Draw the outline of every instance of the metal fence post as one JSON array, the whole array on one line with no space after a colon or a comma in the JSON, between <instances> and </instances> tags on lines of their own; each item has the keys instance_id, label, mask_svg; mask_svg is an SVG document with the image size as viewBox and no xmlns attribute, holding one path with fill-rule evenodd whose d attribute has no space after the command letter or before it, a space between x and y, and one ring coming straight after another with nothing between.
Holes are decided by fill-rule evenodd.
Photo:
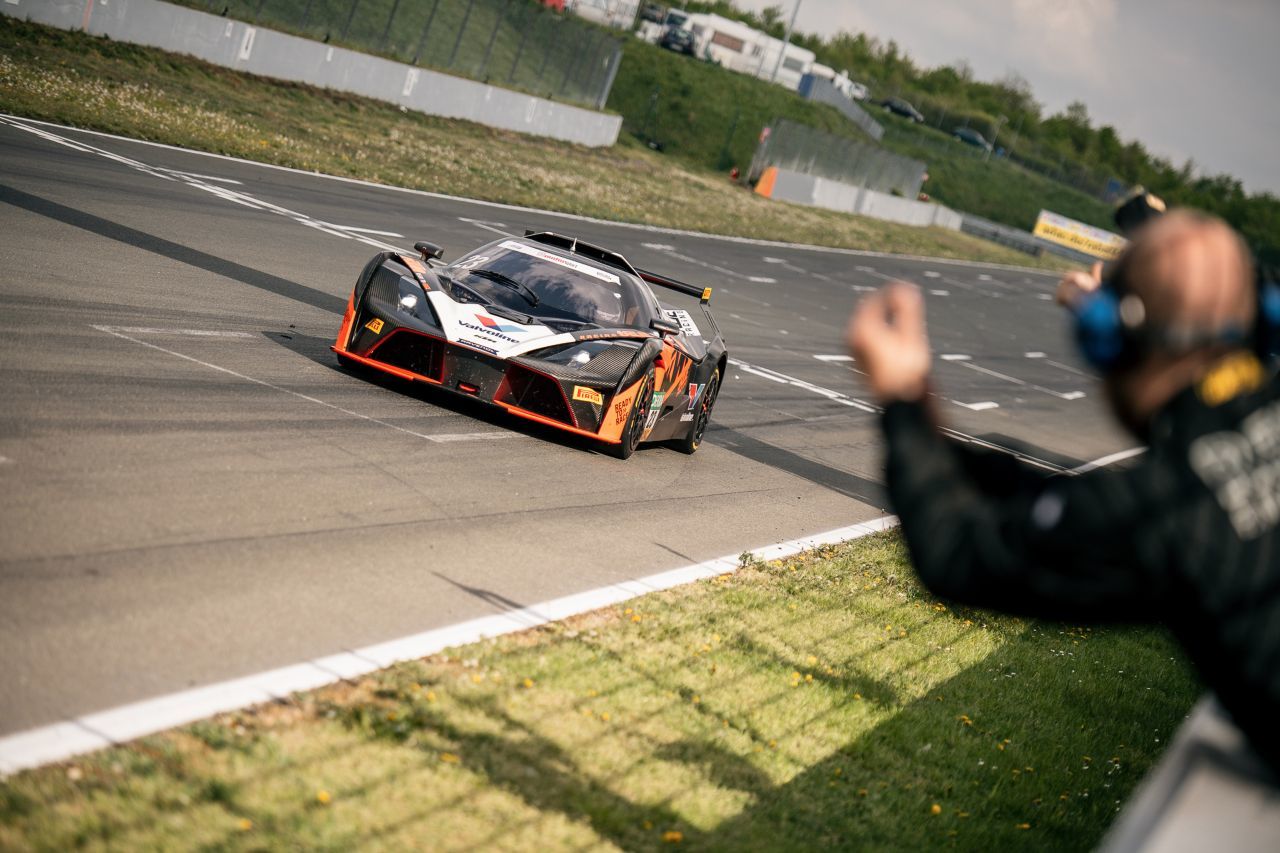
<instances>
[{"instance_id":1,"label":"metal fence post","mask_svg":"<svg viewBox=\"0 0 1280 853\"><path fill-rule=\"evenodd\" d=\"M345 40L350 26L352 22L360 0L352 0L349 14L345 22L339 38Z\"/></svg>"},{"instance_id":2,"label":"metal fence post","mask_svg":"<svg viewBox=\"0 0 1280 853\"><path fill-rule=\"evenodd\" d=\"M520 29L521 35L515 55L507 77L507 82L510 83L514 80L516 71L524 50L529 31L531 28L528 24L528 18L534 11L534 6L527 3L524 13L521 18L519 29Z\"/></svg>"},{"instance_id":3,"label":"metal fence post","mask_svg":"<svg viewBox=\"0 0 1280 853\"><path fill-rule=\"evenodd\" d=\"M447 67L453 68L474 4L475 0L469 0L469 1L457 34Z\"/></svg>"},{"instance_id":4,"label":"metal fence post","mask_svg":"<svg viewBox=\"0 0 1280 853\"><path fill-rule=\"evenodd\" d=\"M412 61L412 65L418 65L421 54L426 44L429 33L431 29L434 18L440 4L440 0L435 1L425 23L418 42Z\"/></svg>"},{"instance_id":5,"label":"metal fence post","mask_svg":"<svg viewBox=\"0 0 1280 853\"><path fill-rule=\"evenodd\" d=\"M583 54L589 57L583 68L584 69L580 77L586 77L585 83L580 83L577 88L582 92L588 91L591 83L596 73L596 62L602 47L608 39L607 33L601 33L600 37L592 47L589 54Z\"/></svg>"},{"instance_id":6,"label":"metal fence post","mask_svg":"<svg viewBox=\"0 0 1280 853\"><path fill-rule=\"evenodd\" d=\"M551 52L556 40L554 37L549 37L545 40L547 46L542 59L535 84L536 87L541 84ZM559 20L552 16L547 19L549 23L548 28L553 30Z\"/></svg>"},{"instance_id":7,"label":"metal fence post","mask_svg":"<svg viewBox=\"0 0 1280 853\"><path fill-rule=\"evenodd\" d=\"M389 36L396 13L400 4L400 0L394 0L392 7L390 12L381 38L379 44L379 51L385 51L386 47L386 43Z\"/></svg>"},{"instance_id":8,"label":"metal fence post","mask_svg":"<svg viewBox=\"0 0 1280 853\"><path fill-rule=\"evenodd\" d=\"M596 109L600 110L604 109L620 66L623 52L621 44L615 42L613 52L610 58L610 64L596 99Z\"/></svg>"},{"instance_id":9,"label":"metal fence post","mask_svg":"<svg viewBox=\"0 0 1280 853\"><path fill-rule=\"evenodd\" d=\"M485 53L480 66L477 76L484 79L496 40L499 31L503 23L511 5L512 0L506 0L496 20L486 47Z\"/></svg>"},{"instance_id":10,"label":"metal fence post","mask_svg":"<svg viewBox=\"0 0 1280 853\"><path fill-rule=\"evenodd\" d=\"M565 73L558 91L562 95L567 90L569 82L573 73L576 69L583 56L583 51L575 51L570 63L566 67Z\"/></svg>"}]
</instances>

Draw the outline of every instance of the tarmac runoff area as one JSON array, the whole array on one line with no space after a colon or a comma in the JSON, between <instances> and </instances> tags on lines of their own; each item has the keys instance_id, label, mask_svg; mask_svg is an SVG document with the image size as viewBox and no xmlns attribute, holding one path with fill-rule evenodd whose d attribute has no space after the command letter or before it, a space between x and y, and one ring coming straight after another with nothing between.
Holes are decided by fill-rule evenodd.
<instances>
[{"instance_id":1,"label":"tarmac runoff area","mask_svg":"<svg viewBox=\"0 0 1280 853\"><path fill-rule=\"evenodd\" d=\"M857 297L896 277L916 281L927 295L940 407L957 433L1058 471L1128 450L1100 407L1094 379L1076 357L1052 295L1056 276L1038 271L724 238L604 222L336 179L5 117L0 120L0 215L3 219L0 410L0 680L0 768L17 769L19 743L39 733L44 762L124 736L107 714L210 694L273 672L328 665L334 679L396 659L369 650L429 651L421 637L455 645L471 630L564 616L564 603L638 594L662 576L695 578L746 550L783 547L886 522L876 407L864 397L841 341L847 314ZM438 393L343 372L328 351L355 275L374 251L429 238L452 257L483 242L527 228L560 231L619 250L636 264L714 289L712 304L733 358L705 446L692 458L657 446L621 463L580 442Z\"/></svg>"}]
</instances>

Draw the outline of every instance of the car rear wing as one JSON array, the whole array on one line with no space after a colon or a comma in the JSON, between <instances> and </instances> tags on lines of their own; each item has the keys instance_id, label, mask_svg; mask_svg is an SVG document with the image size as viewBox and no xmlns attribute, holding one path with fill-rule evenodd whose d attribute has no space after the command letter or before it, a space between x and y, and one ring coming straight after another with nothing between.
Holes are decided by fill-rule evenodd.
<instances>
[{"instance_id":1,"label":"car rear wing","mask_svg":"<svg viewBox=\"0 0 1280 853\"><path fill-rule=\"evenodd\" d=\"M700 287L659 274L637 268L636 271L643 281L697 298L706 317L716 331L718 337L722 334L714 317L709 310L709 304L712 288L708 287Z\"/></svg>"},{"instance_id":2,"label":"car rear wing","mask_svg":"<svg viewBox=\"0 0 1280 853\"><path fill-rule=\"evenodd\" d=\"M712 288L708 287L702 288L665 276L645 270L637 269L636 271L645 282L682 293L699 299L700 303L705 306L709 304Z\"/></svg>"}]
</instances>

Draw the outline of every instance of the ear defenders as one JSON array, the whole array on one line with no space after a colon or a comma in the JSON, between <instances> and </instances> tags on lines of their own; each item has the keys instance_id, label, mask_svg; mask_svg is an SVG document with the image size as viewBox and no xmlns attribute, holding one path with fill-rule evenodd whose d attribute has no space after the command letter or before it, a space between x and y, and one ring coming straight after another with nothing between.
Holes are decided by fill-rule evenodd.
<instances>
[{"instance_id":1,"label":"ear defenders","mask_svg":"<svg viewBox=\"0 0 1280 853\"><path fill-rule=\"evenodd\" d=\"M1143 355L1157 349L1177 351L1215 344L1251 344L1257 355L1265 362L1280 354L1280 284L1258 280L1256 288L1258 300L1254 329L1248 331L1230 328L1213 331L1171 330L1148 326L1145 307L1136 295L1124 293L1119 281L1104 282L1102 287L1083 301L1075 310L1075 336L1082 355L1091 366L1105 373L1137 360Z\"/></svg>"}]
</instances>

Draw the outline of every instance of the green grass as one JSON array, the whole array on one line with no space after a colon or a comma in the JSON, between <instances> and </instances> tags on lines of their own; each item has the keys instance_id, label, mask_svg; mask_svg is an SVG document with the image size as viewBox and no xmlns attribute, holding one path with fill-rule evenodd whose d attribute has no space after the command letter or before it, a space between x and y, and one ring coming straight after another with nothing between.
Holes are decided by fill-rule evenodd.
<instances>
[{"instance_id":1,"label":"green grass","mask_svg":"<svg viewBox=\"0 0 1280 853\"><path fill-rule=\"evenodd\" d=\"M833 107L808 101L782 87L632 40L624 46L624 59L608 102L609 108L622 114L629 134L660 142L668 153L704 168L726 169L735 164L745 171L751 161L761 129L778 118L787 118L833 134L864 141L868 138ZM1101 227L1112 228L1110 207L1098 199L999 158L984 163L979 153L953 140L948 133L915 125L867 104L868 111L887 129L881 144L892 152L926 162L931 179L923 187L934 199L957 210L974 214L1029 231L1042 207Z\"/></svg>"},{"instance_id":2,"label":"green grass","mask_svg":"<svg viewBox=\"0 0 1280 853\"><path fill-rule=\"evenodd\" d=\"M435 849L695 849L742 850L1091 849L1192 703L1198 688L1168 638L1156 631L1106 630L1027 622L945 606L915 584L899 537L892 533L766 565L750 560L737 572L538 629L459 649L279 703L228 715L67 763L21 774L0 783L0 848L113 848L325 849L425 847Z\"/></svg>"},{"instance_id":3,"label":"green grass","mask_svg":"<svg viewBox=\"0 0 1280 853\"><path fill-rule=\"evenodd\" d=\"M1111 206L1092 196L1028 170L1008 160L994 157L984 161L982 152L953 139L950 135L932 128L913 125L898 117L876 116L886 126L885 145L898 153L926 161L930 177L926 189L934 199L955 209L979 215L1016 228L1031 230L1042 208L1109 230L1115 230Z\"/></svg>"},{"instance_id":4,"label":"green grass","mask_svg":"<svg viewBox=\"0 0 1280 853\"><path fill-rule=\"evenodd\" d=\"M722 234L843 247L1060 268L1067 264L1052 258L1037 259L975 238L938 228L922 229L765 200L731 184L725 177L632 144L592 149L409 112L379 101L251 76L182 56L0 17L0 111L276 164L383 183L602 218Z\"/></svg>"}]
</instances>

